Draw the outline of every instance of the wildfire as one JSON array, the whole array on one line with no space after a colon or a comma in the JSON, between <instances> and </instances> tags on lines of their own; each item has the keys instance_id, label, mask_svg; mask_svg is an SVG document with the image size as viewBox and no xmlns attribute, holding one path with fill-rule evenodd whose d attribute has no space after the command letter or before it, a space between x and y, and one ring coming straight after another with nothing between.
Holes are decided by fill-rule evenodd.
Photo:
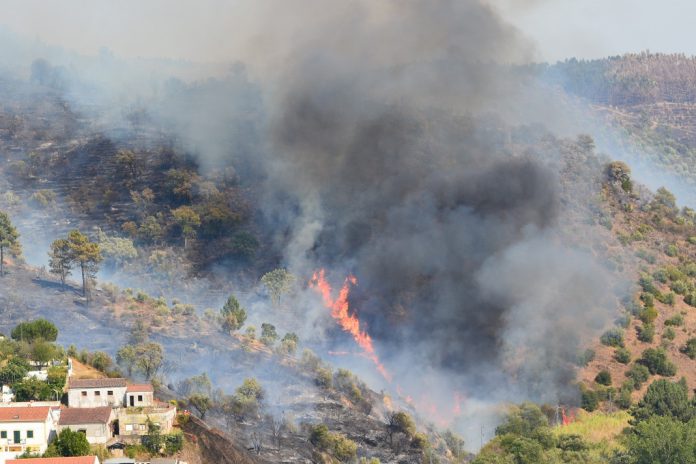
<instances>
[{"instance_id":1,"label":"wildfire","mask_svg":"<svg viewBox=\"0 0 696 464\"><path fill-rule=\"evenodd\" d=\"M310 287L321 295L325 307L331 310L331 314L343 331L349 333L361 349L361 352L336 351L329 351L329 355L336 356L356 355L366 357L375 365L377 370L388 382L392 383L392 376L381 362L375 351L372 339L365 329L361 324L359 319L355 313L351 313L348 300L351 286L357 285L357 279L351 275L346 278L336 298L334 299L332 286L327 282L324 268L314 272L309 284ZM431 420L443 427L447 425L462 412L462 405L466 400L465 395L455 391L452 401L451 410L445 413L441 412L436 403L425 394L420 395L417 399L403 392L397 383L395 387L399 399L413 408L427 413ZM385 396L384 401L388 409L393 409L391 397Z\"/></svg>"},{"instance_id":2,"label":"wildfire","mask_svg":"<svg viewBox=\"0 0 696 464\"><path fill-rule=\"evenodd\" d=\"M321 294L325 306L331 310L331 315L338 323L342 330L349 333L364 352L365 356L373 362L382 376L389 381L391 381L391 376L379 359L374 349L371 337L364 329L361 329L358 317L354 314L349 313L349 307L348 298L350 290L350 285L357 285L357 279L352 275L346 278L342 286L336 299L332 299L332 289L325 277L325 271L322 269L313 274L312 278L309 283L311 288Z\"/></svg>"}]
</instances>

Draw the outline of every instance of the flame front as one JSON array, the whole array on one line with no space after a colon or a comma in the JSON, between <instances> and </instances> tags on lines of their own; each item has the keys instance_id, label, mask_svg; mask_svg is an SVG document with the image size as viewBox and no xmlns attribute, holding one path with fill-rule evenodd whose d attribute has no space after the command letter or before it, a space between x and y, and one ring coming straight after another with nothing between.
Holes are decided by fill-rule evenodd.
<instances>
[{"instance_id":1,"label":"flame front","mask_svg":"<svg viewBox=\"0 0 696 464\"><path fill-rule=\"evenodd\" d=\"M338 296L335 300L332 297L332 289L325 277L325 270L322 269L313 273L312 279L309 284L311 288L317 291L322 297L325 307L331 310L331 315L337 322L342 329L350 334L363 351L366 357L372 361L382 376L389 381L391 381L391 376L379 359L374 349L372 340L368 333L360 327L360 322L358 318L355 314L350 314L348 299L351 285L357 285L357 279L352 275L346 278L343 285L340 290Z\"/></svg>"}]
</instances>

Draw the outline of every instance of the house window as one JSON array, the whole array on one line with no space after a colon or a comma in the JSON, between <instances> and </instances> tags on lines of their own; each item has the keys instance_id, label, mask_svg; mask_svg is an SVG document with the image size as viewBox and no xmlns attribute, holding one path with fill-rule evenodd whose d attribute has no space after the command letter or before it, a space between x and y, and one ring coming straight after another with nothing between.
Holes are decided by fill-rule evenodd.
<instances>
[{"instance_id":1,"label":"house window","mask_svg":"<svg viewBox=\"0 0 696 464\"><path fill-rule=\"evenodd\" d=\"M132 431L133 429L133 425L131 424L126 424L126 431Z\"/></svg>"},{"instance_id":2,"label":"house window","mask_svg":"<svg viewBox=\"0 0 696 464\"><path fill-rule=\"evenodd\" d=\"M113 391L109 390L108 392L107 390L107 395L109 396L113 396Z\"/></svg>"},{"instance_id":3,"label":"house window","mask_svg":"<svg viewBox=\"0 0 696 464\"><path fill-rule=\"evenodd\" d=\"M7 431L0 431L0 438L5 439L7 438Z\"/></svg>"},{"instance_id":4,"label":"house window","mask_svg":"<svg viewBox=\"0 0 696 464\"><path fill-rule=\"evenodd\" d=\"M94 392L95 396L101 396L101 392L97 390L97 391Z\"/></svg>"},{"instance_id":5,"label":"house window","mask_svg":"<svg viewBox=\"0 0 696 464\"><path fill-rule=\"evenodd\" d=\"M138 402L142 402L143 401L143 397L142 395L138 395Z\"/></svg>"},{"instance_id":6,"label":"house window","mask_svg":"<svg viewBox=\"0 0 696 464\"><path fill-rule=\"evenodd\" d=\"M85 397L87 396L87 391L82 391L81 394L84 398Z\"/></svg>"},{"instance_id":7,"label":"house window","mask_svg":"<svg viewBox=\"0 0 696 464\"><path fill-rule=\"evenodd\" d=\"M28 430L27 432L27 436L28 440L30 438L34 438L34 434L33 430Z\"/></svg>"}]
</instances>

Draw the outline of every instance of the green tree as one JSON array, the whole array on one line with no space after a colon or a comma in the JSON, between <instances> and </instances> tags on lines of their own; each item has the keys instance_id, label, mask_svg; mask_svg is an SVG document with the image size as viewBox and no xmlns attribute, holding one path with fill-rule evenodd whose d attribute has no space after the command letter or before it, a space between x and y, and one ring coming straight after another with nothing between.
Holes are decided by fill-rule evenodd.
<instances>
[{"instance_id":1,"label":"green tree","mask_svg":"<svg viewBox=\"0 0 696 464\"><path fill-rule=\"evenodd\" d=\"M160 344L152 342L148 342L135 346L136 357L135 368L141 372L147 380L152 379L162 367L164 360L164 354L162 346Z\"/></svg>"},{"instance_id":2,"label":"green tree","mask_svg":"<svg viewBox=\"0 0 696 464\"><path fill-rule=\"evenodd\" d=\"M187 248L188 240L196 236L197 228L200 226L201 222L200 216L190 206L182 206L172 211L172 215L175 221L179 226L184 239L184 248Z\"/></svg>"},{"instance_id":3,"label":"green tree","mask_svg":"<svg viewBox=\"0 0 696 464\"><path fill-rule=\"evenodd\" d=\"M72 266L73 264L71 251L67 239L57 239L52 242L49 252L49 270L51 273L59 276L61 282L61 286L64 288L67 277L71 274Z\"/></svg>"},{"instance_id":4,"label":"green tree","mask_svg":"<svg viewBox=\"0 0 696 464\"><path fill-rule=\"evenodd\" d=\"M54 342L57 338L58 334L58 330L54 324L45 319L36 319L35 321L23 322L17 325L11 332L11 337L13 340L24 341L31 343L39 339L50 342Z\"/></svg>"},{"instance_id":5,"label":"green tree","mask_svg":"<svg viewBox=\"0 0 696 464\"><path fill-rule=\"evenodd\" d=\"M262 329L261 338L261 342L268 346L272 346L276 341L278 337L275 326L269 323L262 323L261 327Z\"/></svg>"},{"instance_id":6,"label":"green tree","mask_svg":"<svg viewBox=\"0 0 696 464\"><path fill-rule=\"evenodd\" d=\"M655 416L643 422L639 423L627 437L627 448L632 463L639 464L696 464L696 422L683 423L670 417Z\"/></svg>"},{"instance_id":7,"label":"green tree","mask_svg":"<svg viewBox=\"0 0 696 464\"><path fill-rule=\"evenodd\" d=\"M696 410L693 403L688 397L688 388L685 379L675 382L664 379L659 379L650 384L644 396L637 405L633 408L632 413L634 417L634 424L646 420L655 415L671 417L681 421L686 422L690 420L696 416Z\"/></svg>"},{"instance_id":8,"label":"green tree","mask_svg":"<svg viewBox=\"0 0 696 464\"><path fill-rule=\"evenodd\" d=\"M242 307L237 299L234 295L230 295L226 302L220 311L223 320L222 324L224 329L231 332L241 328L246 320L247 316L246 310Z\"/></svg>"},{"instance_id":9,"label":"green tree","mask_svg":"<svg viewBox=\"0 0 696 464\"><path fill-rule=\"evenodd\" d=\"M495 435L513 434L530 437L539 427L546 427L549 425L547 417L535 403L526 402L516 406L512 407L501 424L496 428Z\"/></svg>"},{"instance_id":10,"label":"green tree","mask_svg":"<svg viewBox=\"0 0 696 464\"><path fill-rule=\"evenodd\" d=\"M88 237L77 230L69 232L67 240L72 262L79 265L81 271L82 279L83 296L87 296L87 290L88 282L94 280L98 271L98 266L102 259L98 243L92 242Z\"/></svg>"},{"instance_id":11,"label":"green tree","mask_svg":"<svg viewBox=\"0 0 696 464\"><path fill-rule=\"evenodd\" d=\"M32 360L37 362L44 366L49 364L52 360L56 358L59 352L54 344L43 340L37 340L32 344L31 349L31 356Z\"/></svg>"},{"instance_id":12,"label":"green tree","mask_svg":"<svg viewBox=\"0 0 696 464\"><path fill-rule=\"evenodd\" d=\"M137 355L136 348L132 345L126 345L121 348L117 351L116 358L117 364L126 370L128 377L131 377L137 361Z\"/></svg>"},{"instance_id":13,"label":"green tree","mask_svg":"<svg viewBox=\"0 0 696 464\"><path fill-rule=\"evenodd\" d=\"M269 294L274 305L279 306L282 295L290 290L296 279L295 276L285 269L283 268L279 268L264 274L261 279L262 284L265 286Z\"/></svg>"},{"instance_id":14,"label":"green tree","mask_svg":"<svg viewBox=\"0 0 696 464\"><path fill-rule=\"evenodd\" d=\"M11 222L9 216L0 210L0 276L4 276L4 254L7 249L19 246L18 237L19 239L19 233Z\"/></svg>"},{"instance_id":15,"label":"green tree","mask_svg":"<svg viewBox=\"0 0 696 464\"><path fill-rule=\"evenodd\" d=\"M66 428L59 433L55 443L58 453L62 456L68 457L73 456L85 456L90 454L90 445L88 442L85 434L78 431L73 432L70 428Z\"/></svg>"},{"instance_id":16,"label":"green tree","mask_svg":"<svg viewBox=\"0 0 696 464\"><path fill-rule=\"evenodd\" d=\"M201 419L205 419L205 415L212 406L212 401L210 397L206 395L198 393L195 393L188 397L188 402L190 406L197 410Z\"/></svg>"}]
</instances>

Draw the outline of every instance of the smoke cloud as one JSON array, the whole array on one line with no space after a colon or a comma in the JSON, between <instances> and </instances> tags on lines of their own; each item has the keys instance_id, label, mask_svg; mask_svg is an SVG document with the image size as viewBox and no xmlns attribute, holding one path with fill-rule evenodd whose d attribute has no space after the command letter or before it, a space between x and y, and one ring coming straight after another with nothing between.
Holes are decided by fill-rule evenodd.
<instances>
[{"instance_id":1,"label":"smoke cloud","mask_svg":"<svg viewBox=\"0 0 696 464\"><path fill-rule=\"evenodd\" d=\"M264 207L269 222L281 232L275 238L292 270L306 276L316 267L326 267L337 284L345 273L354 273L360 282L351 299L397 376L430 388L460 388L468 394L509 399L572 400L573 361L582 340L604 325L612 310L602 271L588 254L565 247L555 231L562 219L558 175L549 159L510 153L494 127L501 122L483 115L508 109L518 118L539 118L540 101L526 110L520 106L534 76L504 72L502 64L528 61L535 51L487 5L474 1L301 2L292 8L316 14L295 16L273 4L282 27L273 24L263 46L274 51L259 56L275 58L249 63L267 87L269 157L264 159L268 177Z\"/></svg>"}]
</instances>

